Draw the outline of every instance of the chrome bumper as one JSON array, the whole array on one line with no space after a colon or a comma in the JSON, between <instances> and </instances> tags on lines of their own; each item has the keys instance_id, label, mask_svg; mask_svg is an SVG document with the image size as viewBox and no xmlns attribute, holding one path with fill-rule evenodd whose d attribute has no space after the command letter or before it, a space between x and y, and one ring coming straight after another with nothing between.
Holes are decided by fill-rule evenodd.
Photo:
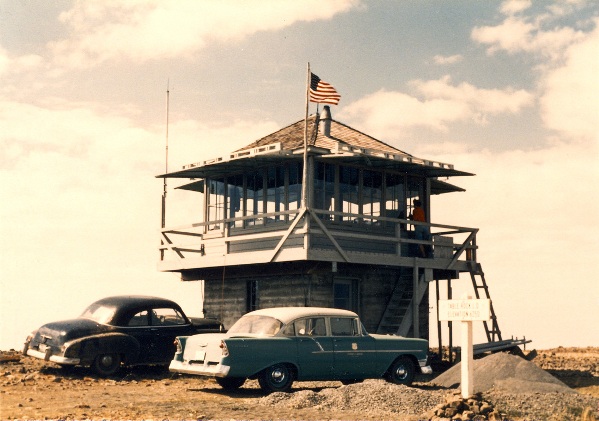
<instances>
[{"instance_id":1,"label":"chrome bumper","mask_svg":"<svg viewBox=\"0 0 599 421\"><path fill-rule=\"evenodd\" d=\"M432 374L433 372L432 368L429 364L428 366L428 357L427 359L423 359L418 361L420 368L422 374Z\"/></svg>"},{"instance_id":2,"label":"chrome bumper","mask_svg":"<svg viewBox=\"0 0 599 421\"><path fill-rule=\"evenodd\" d=\"M423 365L425 366L420 366L421 372L423 374L432 374L433 372L432 367L427 365Z\"/></svg>"},{"instance_id":3,"label":"chrome bumper","mask_svg":"<svg viewBox=\"0 0 599 421\"><path fill-rule=\"evenodd\" d=\"M226 377L230 370L230 366L219 364L215 365L197 364L191 364L183 362L176 360L172 360L169 366L169 370L173 372L197 375L201 375L213 377Z\"/></svg>"},{"instance_id":4,"label":"chrome bumper","mask_svg":"<svg viewBox=\"0 0 599 421\"><path fill-rule=\"evenodd\" d=\"M68 358L57 355L52 355L49 351L45 352L38 351L33 349L26 349L26 355L44 360L66 365L76 365L80 363L80 358Z\"/></svg>"}]
</instances>

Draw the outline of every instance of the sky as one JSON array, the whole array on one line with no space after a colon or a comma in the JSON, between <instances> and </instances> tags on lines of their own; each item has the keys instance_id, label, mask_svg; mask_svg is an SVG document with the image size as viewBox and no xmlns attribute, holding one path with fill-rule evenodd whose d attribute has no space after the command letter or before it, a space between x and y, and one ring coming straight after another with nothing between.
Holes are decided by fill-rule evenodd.
<instances>
[{"instance_id":1,"label":"sky","mask_svg":"<svg viewBox=\"0 0 599 421\"><path fill-rule=\"evenodd\" d=\"M0 0L0 349L20 348L27 334L44 323L77 316L89 303L108 295L143 294L173 298L190 315L201 315L201 283L182 283L177 274L157 272L162 181L154 176L183 165L223 155L304 118L306 66L341 93L340 105L331 107L333 118L415 156L448 163L477 176L449 179L467 191L434 197L431 207L432 222L478 228L478 252L504 337L525 337L533 341L528 347L542 349L559 346L599 346L599 92L599 3L589 0L533 1L349 0L90 1ZM170 184L167 199L167 226L198 222L175 205L186 198ZM472 293L469 278L462 276L454 292ZM168 156L166 160L166 92L168 88Z\"/></svg>"}]
</instances>

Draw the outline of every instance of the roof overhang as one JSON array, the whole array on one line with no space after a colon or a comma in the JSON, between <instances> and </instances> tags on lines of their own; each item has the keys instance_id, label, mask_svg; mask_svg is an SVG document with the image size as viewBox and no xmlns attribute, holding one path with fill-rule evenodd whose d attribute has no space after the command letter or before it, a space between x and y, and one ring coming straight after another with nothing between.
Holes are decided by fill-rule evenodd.
<instances>
[{"instance_id":1,"label":"roof overhang","mask_svg":"<svg viewBox=\"0 0 599 421\"><path fill-rule=\"evenodd\" d=\"M446 182L441 180L433 179L430 184L431 192L432 195L436 195L454 192L465 192L466 190L462 188Z\"/></svg>"},{"instance_id":2,"label":"roof overhang","mask_svg":"<svg viewBox=\"0 0 599 421\"><path fill-rule=\"evenodd\" d=\"M332 150L312 147L308 147L308 153L320 159L341 163L397 171L419 175L429 178L441 177L470 176L474 174L454 169L453 165L436 161L421 159L408 154L396 154L368 149L353 147L338 141L336 145ZM184 166L182 170L156 176L160 178L204 178L208 177L217 178L266 166L285 160L302 160L303 148L292 150L283 150L280 142L251 149L235 152L223 157L207 160Z\"/></svg>"},{"instance_id":3,"label":"roof overhang","mask_svg":"<svg viewBox=\"0 0 599 421\"><path fill-rule=\"evenodd\" d=\"M281 144L277 143L251 149L234 152L222 157L206 160L191 164L185 165L181 170L159 175L156 178L188 178L188 179L213 177L217 178L266 166L288 159L301 160L302 156L297 154L293 151L282 149Z\"/></svg>"}]
</instances>

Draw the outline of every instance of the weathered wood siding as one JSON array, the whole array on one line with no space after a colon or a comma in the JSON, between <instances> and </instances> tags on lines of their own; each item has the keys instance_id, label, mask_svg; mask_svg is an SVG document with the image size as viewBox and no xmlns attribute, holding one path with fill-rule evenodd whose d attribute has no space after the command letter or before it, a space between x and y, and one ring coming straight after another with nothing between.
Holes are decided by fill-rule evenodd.
<instances>
[{"instance_id":1,"label":"weathered wood siding","mask_svg":"<svg viewBox=\"0 0 599 421\"><path fill-rule=\"evenodd\" d=\"M241 276L233 278L227 278L223 281L209 281L205 283L205 299L204 306L206 317L219 317L227 329L240 317L248 311L248 281L258 281L256 304L258 308L266 308L286 306L334 307L334 282L336 278L356 280L355 291L357 295L357 311L368 331L375 333L400 273L399 268L383 268L374 266L350 265L340 268L336 273L321 271L314 273L300 273L284 275L267 275ZM428 294L425 294L420 310L420 336L427 339L429 321ZM412 288L412 283L408 282L405 288Z\"/></svg>"}]
</instances>

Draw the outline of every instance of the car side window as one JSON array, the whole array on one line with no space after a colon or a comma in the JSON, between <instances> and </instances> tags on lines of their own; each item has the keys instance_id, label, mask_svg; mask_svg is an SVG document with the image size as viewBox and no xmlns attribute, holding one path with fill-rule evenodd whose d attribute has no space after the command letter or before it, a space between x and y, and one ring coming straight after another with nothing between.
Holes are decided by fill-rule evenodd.
<instances>
[{"instance_id":1,"label":"car side window","mask_svg":"<svg viewBox=\"0 0 599 421\"><path fill-rule=\"evenodd\" d=\"M148 320L148 312L149 311L145 310L135 314L129 321L126 326L134 327L147 326L149 325Z\"/></svg>"},{"instance_id":2,"label":"car side window","mask_svg":"<svg viewBox=\"0 0 599 421\"><path fill-rule=\"evenodd\" d=\"M332 317L330 320L331 328L331 332L332 336L358 336L359 333L357 319L353 318L346 318Z\"/></svg>"},{"instance_id":3,"label":"car side window","mask_svg":"<svg viewBox=\"0 0 599 421\"><path fill-rule=\"evenodd\" d=\"M152 310L151 315L151 322L152 326L170 326L181 325L185 324L185 320L183 316L176 309L170 308L157 308Z\"/></svg>"},{"instance_id":4,"label":"car side window","mask_svg":"<svg viewBox=\"0 0 599 421\"><path fill-rule=\"evenodd\" d=\"M295 329L299 337L300 336L326 336L326 328L325 319L321 317L313 318L302 319L295 322Z\"/></svg>"},{"instance_id":5,"label":"car side window","mask_svg":"<svg viewBox=\"0 0 599 421\"><path fill-rule=\"evenodd\" d=\"M288 336L293 337L291 336L296 336L295 325L295 323L291 323L284 327L284 328L281 332L282 335L284 336Z\"/></svg>"}]
</instances>

